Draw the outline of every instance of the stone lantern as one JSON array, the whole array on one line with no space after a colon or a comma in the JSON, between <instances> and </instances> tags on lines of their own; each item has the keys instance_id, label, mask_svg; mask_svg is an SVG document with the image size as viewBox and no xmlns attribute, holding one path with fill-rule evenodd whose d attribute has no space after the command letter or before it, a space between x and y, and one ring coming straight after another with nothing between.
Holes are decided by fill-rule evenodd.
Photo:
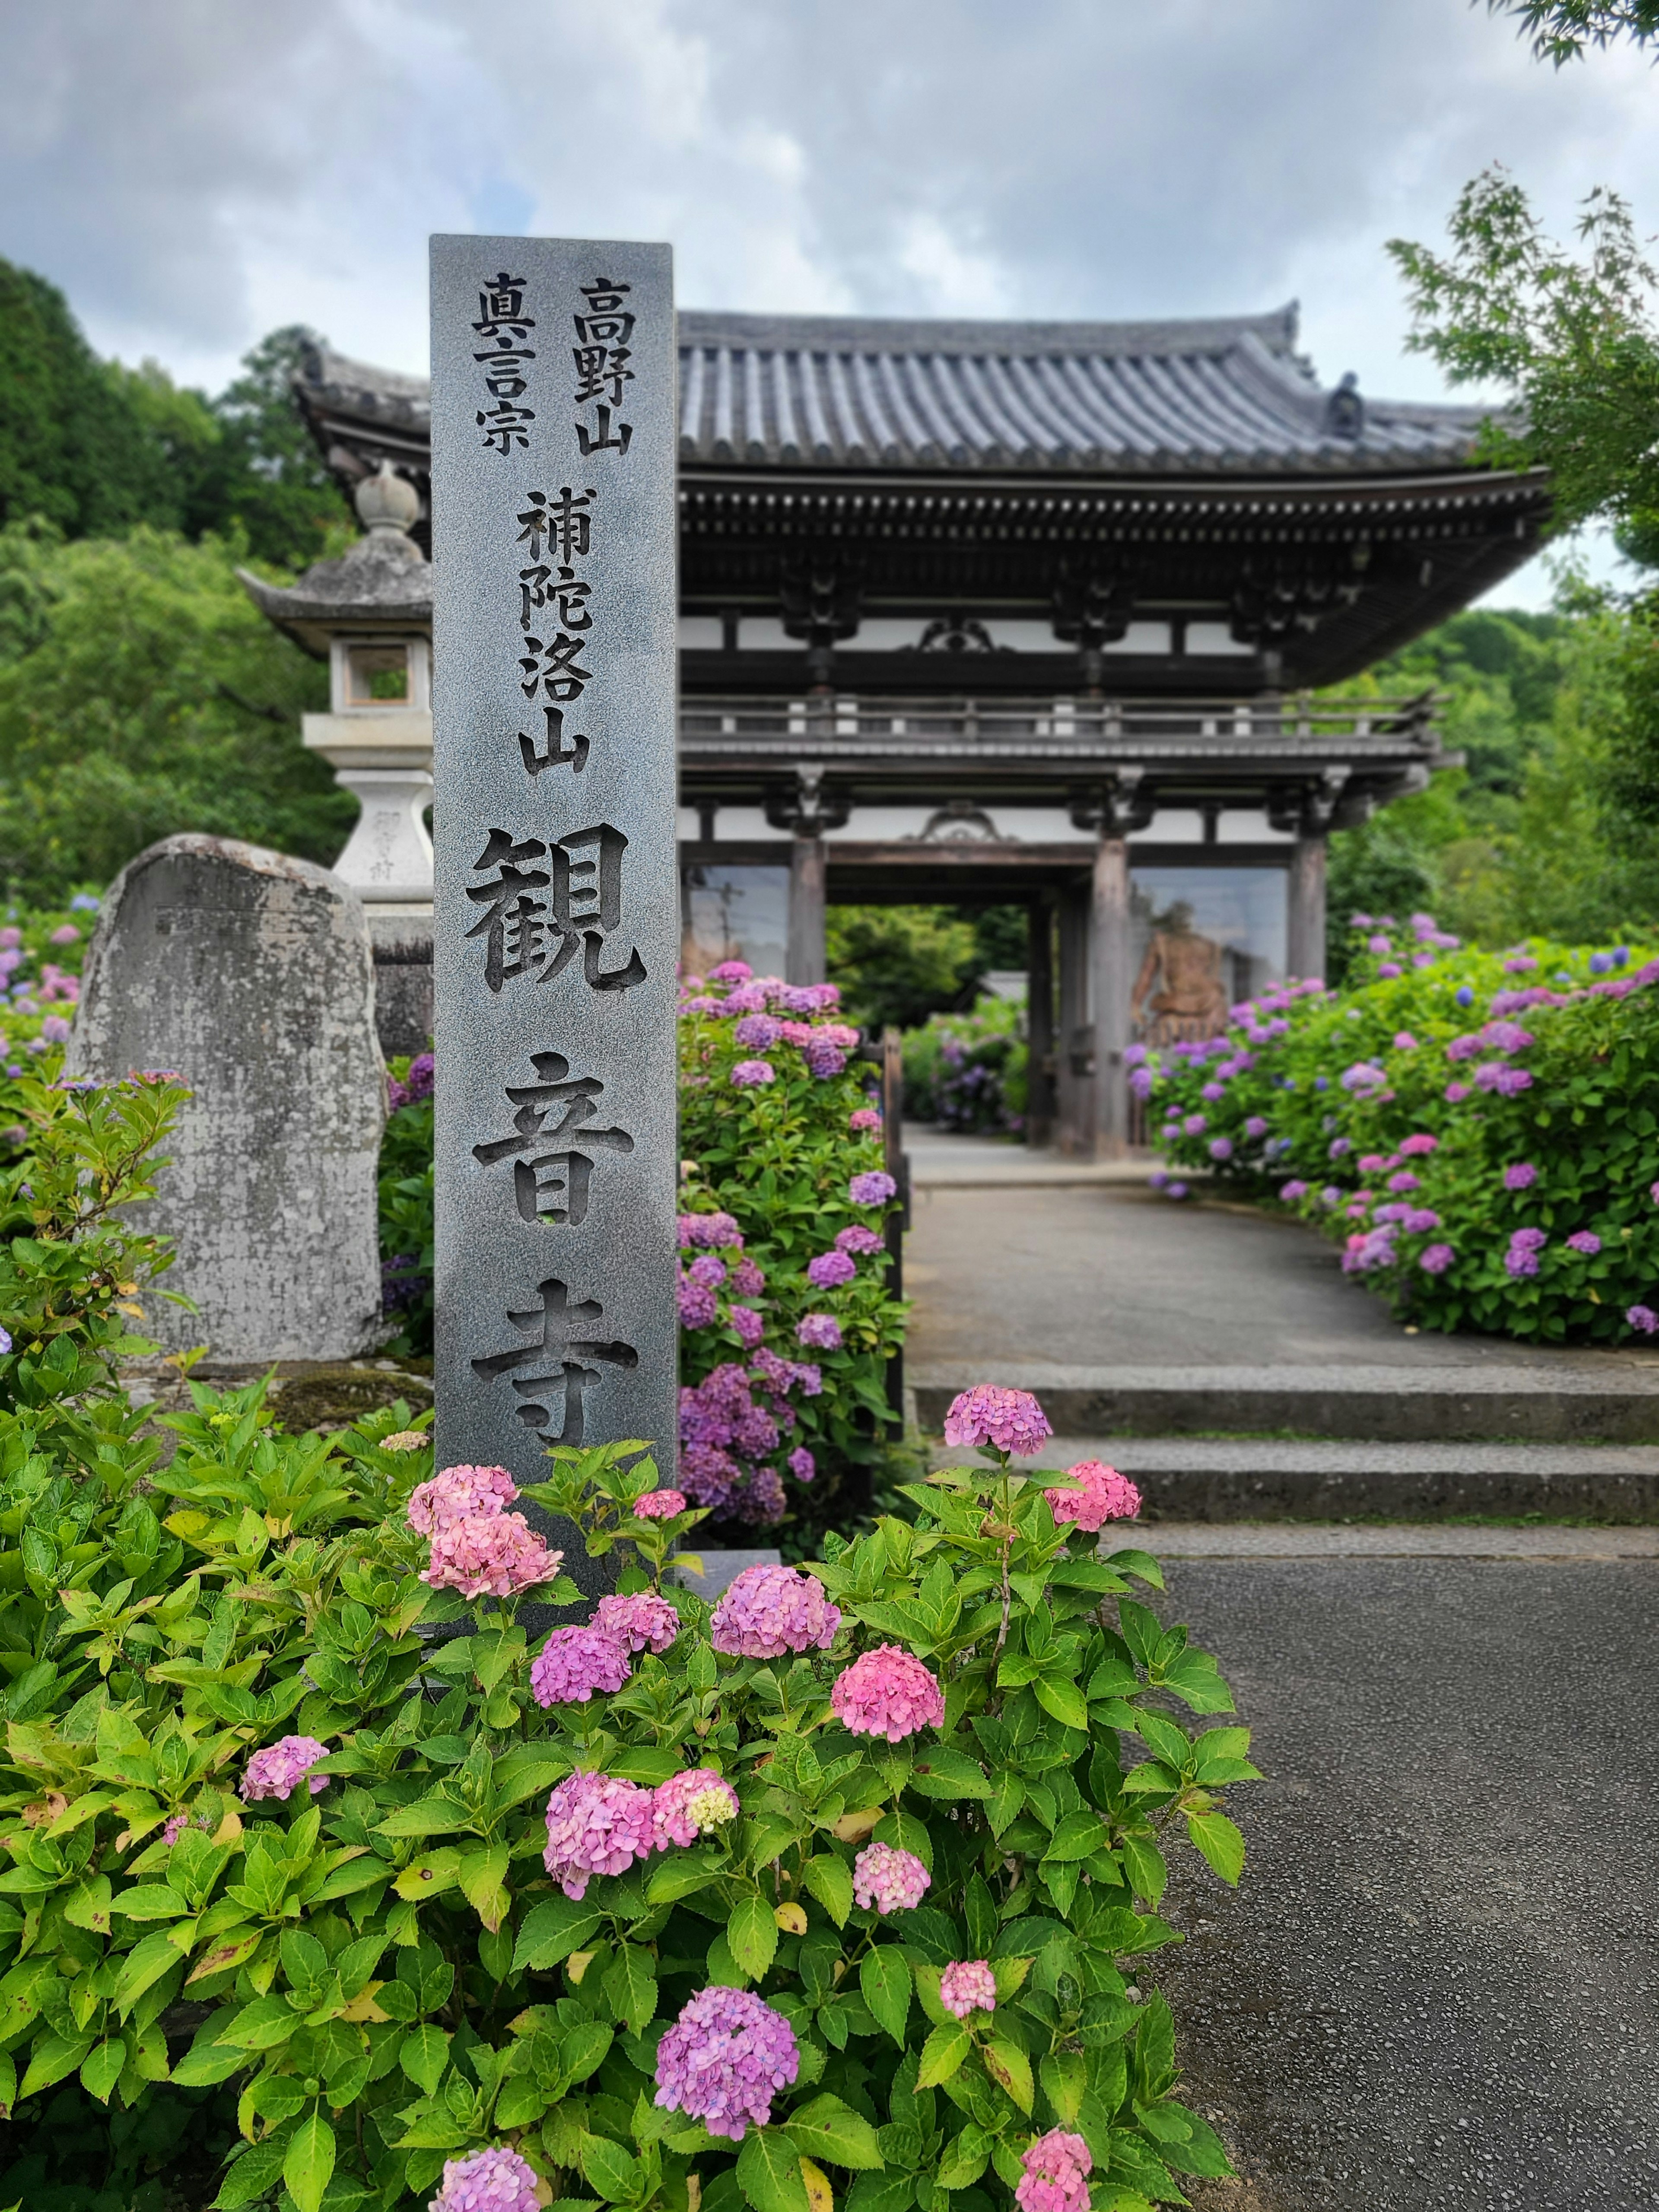
<instances>
[{"instance_id":1,"label":"stone lantern","mask_svg":"<svg viewBox=\"0 0 1659 2212\"><path fill-rule=\"evenodd\" d=\"M338 783L359 799L362 812L333 869L363 899L377 942L430 935L434 854L423 817L432 798L431 566L409 533L421 514L416 489L384 461L356 487L355 504L368 533L342 557L315 562L291 587L276 587L243 570L238 575L254 602L273 623L331 668L331 710L302 717L302 742L330 762Z\"/></svg>"}]
</instances>

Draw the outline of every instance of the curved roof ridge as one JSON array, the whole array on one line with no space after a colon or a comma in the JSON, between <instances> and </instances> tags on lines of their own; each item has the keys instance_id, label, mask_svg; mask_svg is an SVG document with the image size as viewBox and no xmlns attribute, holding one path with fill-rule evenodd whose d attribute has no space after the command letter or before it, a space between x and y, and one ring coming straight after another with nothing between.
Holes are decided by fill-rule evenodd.
<instances>
[{"instance_id":1,"label":"curved roof ridge","mask_svg":"<svg viewBox=\"0 0 1659 2212\"><path fill-rule=\"evenodd\" d=\"M951 356L1049 356L1069 354L1117 356L1133 353L1222 352L1249 335L1269 351L1289 353L1297 343L1299 309L1295 301L1266 313L1243 316L1105 321L808 315L679 309L678 319L680 344L811 352L836 350Z\"/></svg>"}]
</instances>

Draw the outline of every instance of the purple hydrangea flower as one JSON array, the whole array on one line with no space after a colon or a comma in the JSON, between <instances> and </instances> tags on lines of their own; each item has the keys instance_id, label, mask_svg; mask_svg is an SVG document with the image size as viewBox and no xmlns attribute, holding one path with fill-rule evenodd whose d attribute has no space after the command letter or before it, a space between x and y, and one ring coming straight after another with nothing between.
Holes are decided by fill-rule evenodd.
<instances>
[{"instance_id":1,"label":"purple hydrangea flower","mask_svg":"<svg viewBox=\"0 0 1659 2212\"><path fill-rule=\"evenodd\" d=\"M1441 1243L1428 1246L1419 1256L1419 1267L1432 1275L1443 1274L1452 1264L1455 1255L1449 1245Z\"/></svg>"},{"instance_id":2,"label":"purple hydrangea flower","mask_svg":"<svg viewBox=\"0 0 1659 2212\"><path fill-rule=\"evenodd\" d=\"M1412 1234L1426 1233L1442 1226L1442 1218L1432 1210L1425 1207L1412 1211L1406 1217L1402 1226Z\"/></svg>"},{"instance_id":3,"label":"purple hydrangea flower","mask_svg":"<svg viewBox=\"0 0 1659 2212\"><path fill-rule=\"evenodd\" d=\"M1534 1165L1527 1162L1518 1162L1506 1166L1503 1171L1504 1188L1510 1192L1528 1189L1536 1182L1538 1171Z\"/></svg>"},{"instance_id":4,"label":"purple hydrangea flower","mask_svg":"<svg viewBox=\"0 0 1659 2212\"><path fill-rule=\"evenodd\" d=\"M781 1035L781 1024L769 1014L752 1013L744 1016L736 1024L732 1032L733 1042L740 1048L764 1053L775 1045Z\"/></svg>"},{"instance_id":5,"label":"purple hydrangea flower","mask_svg":"<svg viewBox=\"0 0 1659 2212\"><path fill-rule=\"evenodd\" d=\"M739 1297L746 1298L758 1296L764 1289L766 1279L764 1273L750 1257L745 1254L741 1255L730 1266L729 1280L731 1291Z\"/></svg>"},{"instance_id":6,"label":"purple hydrangea flower","mask_svg":"<svg viewBox=\"0 0 1659 2212\"><path fill-rule=\"evenodd\" d=\"M655 2104L702 2119L710 2134L742 2142L750 2125L764 2126L769 2122L774 2095L793 2084L799 2073L799 2050L790 2021L751 1991L710 1986L692 1997L662 2038L657 2055Z\"/></svg>"},{"instance_id":7,"label":"purple hydrangea flower","mask_svg":"<svg viewBox=\"0 0 1659 2212\"><path fill-rule=\"evenodd\" d=\"M1194 1113L1185 1117L1182 1124L1182 1132L1188 1135L1194 1136L1201 1134L1208 1126L1206 1115Z\"/></svg>"},{"instance_id":8,"label":"purple hydrangea flower","mask_svg":"<svg viewBox=\"0 0 1659 2212\"><path fill-rule=\"evenodd\" d=\"M1253 1115L1247 1118L1243 1125L1244 1133L1249 1139L1258 1139L1268 1134L1269 1124L1263 1116Z\"/></svg>"},{"instance_id":9,"label":"purple hydrangea flower","mask_svg":"<svg viewBox=\"0 0 1659 2212\"><path fill-rule=\"evenodd\" d=\"M726 1282L727 1273L726 1264L713 1254L701 1254L690 1262L684 1273L692 1283L717 1289Z\"/></svg>"},{"instance_id":10,"label":"purple hydrangea flower","mask_svg":"<svg viewBox=\"0 0 1659 2212\"><path fill-rule=\"evenodd\" d=\"M718 1298L712 1287L682 1276L676 1289L679 1325L689 1329L710 1326L718 1317Z\"/></svg>"},{"instance_id":11,"label":"purple hydrangea flower","mask_svg":"<svg viewBox=\"0 0 1659 2212\"><path fill-rule=\"evenodd\" d=\"M680 1215L678 1218L678 1243L683 1248L710 1248L742 1245L743 1237L735 1218L726 1212L713 1212Z\"/></svg>"},{"instance_id":12,"label":"purple hydrangea flower","mask_svg":"<svg viewBox=\"0 0 1659 2212\"><path fill-rule=\"evenodd\" d=\"M1521 1249L1536 1251L1544 1248L1548 1242L1547 1231L1533 1227L1522 1227L1512 1231L1510 1241L1512 1246Z\"/></svg>"},{"instance_id":13,"label":"purple hydrangea flower","mask_svg":"<svg viewBox=\"0 0 1659 2212\"><path fill-rule=\"evenodd\" d=\"M1594 1256L1601 1249L1601 1239L1594 1231L1578 1231L1569 1235L1565 1241L1569 1248L1586 1256Z\"/></svg>"},{"instance_id":14,"label":"purple hydrangea flower","mask_svg":"<svg viewBox=\"0 0 1659 2212\"><path fill-rule=\"evenodd\" d=\"M1659 1315L1645 1304L1636 1304L1626 1310L1626 1319L1630 1328L1650 1335L1659 1330Z\"/></svg>"},{"instance_id":15,"label":"purple hydrangea flower","mask_svg":"<svg viewBox=\"0 0 1659 2212\"><path fill-rule=\"evenodd\" d=\"M858 1255L871 1256L885 1249L884 1241L879 1233L862 1224L853 1224L837 1232L835 1241L837 1250Z\"/></svg>"},{"instance_id":16,"label":"purple hydrangea flower","mask_svg":"<svg viewBox=\"0 0 1659 2212\"><path fill-rule=\"evenodd\" d=\"M753 1059L736 1062L731 1072L730 1081L734 1087L758 1087L771 1085L775 1079L775 1072L770 1063L763 1060Z\"/></svg>"},{"instance_id":17,"label":"purple hydrangea flower","mask_svg":"<svg viewBox=\"0 0 1659 2212\"><path fill-rule=\"evenodd\" d=\"M796 1327L797 1340L805 1346L821 1351L836 1351L842 1347L842 1335L839 1322L832 1315L814 1312L805 1315Z\"/></svg>"},{"instance_id":18,"label":"purple hydrangea flower","mask_svg":"<svg viewBox=\"0 0 1659 2212\"><path fill-rule=\"evenodd\" d=\"M764 1334L764 1318L757 1310L741 1304L733 1304L728 1309L728 1320L745 1350L754 1350L761 1344Z\"/></svg>"},{"instance_id":19,"label":"purple hydrangea flower","mask_svg":"<svg viewBox=\"0 0 1659 2212\"><path fill-rule=\"evenodd\" d=\"M1231 1139L1224 1137L1218 1137L1210 1141L1208 1147L1210 1157L1218 1162L1225 1162L1231 1158L1234 1147Z\"/></svg>"},{"instance_id":20,"label":"purple hydrangea flower","mask_svg":"<svg viewBox=\"0 0 1659 2212\"><path fill-rule=\"evenodd\" d=\"M854 1260L845 1251L836 1249L816 1256L809 1262L806 1271L808 1279L817 1289L834 1289L854 1279L857 1271Z\"/></svg>"},{"instance_id":21,"label":"purple hydrangea flower","mask_svg":"<svg viewBox=\"0 0 1659 2212\"><path fill-rule=\"evenodd\" d=\"M1504 1267L1511 1277L1534 1277L1539 1273L1539 1261L1536 1251L1528 1248L1512 1245L1504 1254Z\"/></svg>"},{"instance_id":22,"label":"purple hydrangea flower","mask_svg":"<svg viewBox=\"0 0 1659 2212\"><path fill-rule=\"evenodd\" d=\"M864 1171L851 1177L848 1187L848 1198L853 1204L863 1206L884 1205L896 1195L897 1186L893 1177L883 1170Z\"/></svg>"},{"instance_id":23,"label":"purple hydrangea flower","mask_svg":"<svg viewBox=\"0 0 1659 2212\"><path fill-rule=\"evenodd\" d=\"M816 1478L816 1464L814 1455L805 1445L797 1447L789 1453L787 1462L792 1474L799 1480L808 1483Z\"/></svg>"}]
</instances>

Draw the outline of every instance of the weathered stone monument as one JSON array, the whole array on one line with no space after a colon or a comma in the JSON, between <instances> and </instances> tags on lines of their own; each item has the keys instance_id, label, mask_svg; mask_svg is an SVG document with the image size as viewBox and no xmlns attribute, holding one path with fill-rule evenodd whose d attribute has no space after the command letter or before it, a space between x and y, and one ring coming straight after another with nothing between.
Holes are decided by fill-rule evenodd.
<instances>
[{"instance_id":1,"label":"weathered stone monument","mask_svg":"<svg viewBox=\"0 0 1659 2212\"><path fill-rule=\"evenodd\" d=\"M381 1321L375 1178L385 1109L384 1072L375 1037L373 959L362 903L346 884L313 864L230 840L185 834L155 844L126 866L107 895L90 952L67 1063L69 1073L114 1080L139 1067L177 1069L195 1093L172 1137L149 1222L174 1240L178 1257L164 1284L196 1301L194 1316L152 1294L146 1299L145 1331L171 1350L205 1342L220 1360L345 1359L374 1346Z\"/></svg>"},{"instance_id":2,"label":"weathered stone monument","mask_svg":"<svg viewBox=\"0 0 1659 2212\"><path fill-rule=\"evenodd\" d=\"M677 1436L675 971L679 935L676 828L675 326L669 249L637 244L440 235L432 243L436 1358L439 1462L503 1463L526 1481L544 1478L548 1445L644 1438L671 1479ZM567 1565L589 1584L599 1578L574 1547Z\"/></svg>"}]
</instances>

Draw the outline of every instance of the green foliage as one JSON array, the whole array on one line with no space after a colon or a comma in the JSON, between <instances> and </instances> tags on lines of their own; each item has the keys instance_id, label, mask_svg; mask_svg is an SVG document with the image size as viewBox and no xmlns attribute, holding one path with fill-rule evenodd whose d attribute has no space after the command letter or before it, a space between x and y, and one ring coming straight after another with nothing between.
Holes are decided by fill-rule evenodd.
<instances>
[{"instance_id":1,"label":"green foliage","mask_svg":"<svg viewBox=\"0 0 1659 2212\"><path fill-rule=\"evenodd\" d=\"M73 538L110 538L141 524L198 538L209 532L240 537L259 560L301 566L325 551L329 535L350 521L349 507L303 429L289 386L314 334L295 326L271 333L244 359L243 374L216 398L177 386L154 361L133 369L94 356L60 291L40 276L0 259L0 526L40 517Z\"/></svg>"},{"instance_id":2,"label":"green foliage","mask_svg":"<svg viewBox=\"0 0 1659 2212\"><path fill-rule=\"evenodd\" d=\"M1431 355L1455 381L1496 382L1509 389L1518 413L1490 420L1482 433L1485 453L1498 465L1549 468L1558 526L1596 517L1618 525L1659 513L1659 462L1651 428L1659 410L1659 329L1653 313L1654 268L1645 258L1626 202L1601 187L1587 195L1580 220L1581 258L1546 235L1524 192L1501 167L1492 167L1467 186L1450 217L1451 252L1445 257L1406 240L1391 240L1389 249L1406 277L1416 327L1408 343Z\"/></svg>"},{"instance_id":3,"label":"green foliage","mask_svg":"<svg viewBox=\"0 0 1659 2212\"><path fill-rule=\"evenodd\" d=\"M1532 37L1534 57L1550 60L1559 68L1569 61L1583 59L1589 46L1604 48L1626 35L1641 46L1659 38L1659 0L1487 0L1492 11L1517 16L1524 33Z\"/></svg>"},{"instance_id":4,"label":"green foliage","mask_svg":"<svg viewBox=\"0 0 1659 2212\"><path fill-rule=\"evenodd\" d=\"M1626 945L1595 953L1535 937L1507 955L1440 950L1422 967L1407 965L1413 934L1382 917L1390 953L1369 951L1371 927L1356 927L1347 992L1273 995L1222 1041L1163 1056L1150 1083L1149 1115L1175 1164L1212 1169L1225 1184L1290 1207L1347 1246L1344 1264L1386 1296L1398 1314L1424 1326L1553 1340L1641 1341L1648 1332L1631 1308L1659 1308L1659 1209L1652 1194L1659 1147L1659 961ZM1539 1232L1535 1273L1510 1262L1516 1229ZM1597 1240L1589 1252L1566 1243L1574 1234Z\"/></svg>"},{"instance_id":5,"label":"green foliage","mask_svg":"<svg viewBox=\"0 0 1659 2212\"><path fill-rule=\"evenodd\" d=\"M144 1074L113 1085L68 1085L27 1075L9 1081L7 1105L21 1117L4 1134L12 1149L9 1164L0 1167L0 1305L10 1341L0 1356L0 1407L27 1411L111 1389L117 1357L152 1348L127 1325L144 1318L139 1295L171 1265L171 1251L139 1225L130 1209L153 1195L157 1150L189 1092L176 1079Z\"/></svg>"},{"instance_id":6,"label":"green foliage","mask_svg":"<svg viewBox=\"0 0 1659 2212\"><path fill-rule=\"evenodd\" d=\"M965 1132L1016 1134L1023 1127L1027 1098L1028 1050L1024 1030L1024 1008L1020 1002L987 994L967 1013L935 1015L923 1029L909 1032L903 1043L906 1116Z\"/></svg>"},{"instance_id":7,"label":"green foliage","mask_svg":"<svg viewBox=\"0 0 1659 2212\"><path fill-rule=\"evenodd\" d=\"M715 1651L703 1602L671 1588L680 1633L612 1696L538 1709L516 1602L461 1603L417 1578L428 1554L400 1509L432 1465L399 1406L338 1437L286 1438L255 1389L221 1397L197 1386L165 1470L151 1439L71 1469L0 1414L0 1660L10 1679L0 1798L0 2097L24 2143L73 2083L112 2121L235 2109L219 2206L404 2208L426 2198L446 2159L506 2140L563 2197L672 2212L693 2203L801 2212L828 2172L854 2208L905 2212L943 2185L1006 2207L1031 2135L1063 2124L1089 2138L1103 2202L1182 2201L1176 2177L1227 2170L1212 2132L1176 2100L1173 2027L1151 1960L1176 1933L1160 1915L1170 1846L1183 1837L1226 1882L1243 1860L1224 1792L1255 1777L1245 1729L1202 1722L1232 1707L1212 1661L1130 1593L1161 1579L1146 1554L1067 1542L1038 1486L1000 1461L912 1486L915 1523L889 1518L854 1545L831 1539L817 1572L842 1614L833 1650L763 1662ZM793 2029L799 2072L739 2145L654 2102L656 2047L665 2028L711 1979L753 1989ZM578 1768L653 1785L690 1766L714 1767L736 1789L739 1816L566 1896L542 1869L547 1793ZM623 1590L653 1587L676 1523L641 1524L628 1509L657 1474L638 1444L553 1453L550 1480L527 1494L582 1527L591 1555L621 1554ZM945 1724L898 1745L851 1735L830 1710L830 1686L855 1652L896 1642L924 1662L945 1691ZM922 1905L885 1917L854 1903L854 1862L872 1837L920 1855L931 1879ZM251 1753L296 1733L325 1741L321 1794L238 1802ZM943 1966L977 1956L994 1965L997 2008L957 2021L939 2001Z\"/></svg>"},{"instance_id":8,"label":"green foliage","mask_svg":"<svg viewBox=\"0 0 1659 2212\"><path fill-rule=\"evenodd\" d=\"M1447 748L1466 753L1468 768L1437 775L1428 791L1395 802L1359 829L1336 833L1330 843L1331 886L1327 977L1344 980L1349 912L1431 908L1464 938L1496 947L1532 933L1583 940L1659 917L1659 750L1646 747L1643 732L1659 733L1659 654L1644 611L1623 608L1568 580L1554 615L1472 610L1429 634L1344 692L1361 696L1437 688ZM1638 714L1630 705L1642 682L1651 687L1651 707Z\"/></svg>"},{"instance_id":9,"label":"green foliage","mask_svg":"<svg viewBox=\"0 0 1659 2212\"><path fill-rule=\"evenodd\" d=\"M826 919L827 972L841 987L848 1019L876 1032L890 1024L903 1029L916 1027L938 1009L957 1005L981 970L974 927L945 907L830 907Z\"/></svg>"},{"instance_id":10,"label":"green foliage","mask_svg":"<svg viewBox=\"0 0 1659 2212\"><path fill-rule=\"evenodd\" d=\"M390 1107L382 1139L378 1172L379 1235L387 1311L398 1316L398 1332L386 1348L395 1355L424 1356L433 1350L435 1179L434 1115L428 1054L424 1093L410 1096L410 1060L397 1057L390 1065Z\"/></svg>"},{"instance_id":11,"label":"green foliage","mask_svg":"<svg viewBox=\"0 0 1659 2212\"><path fill-rule=\"evenodd\" d=\"M198 545L144 526L122 538L61 542L53 533L19 525L0 532L0 878L32 900L47 902L88 881L104 884L140 848L165 835L189 830L237 836L324 861L333 859L350 823L353 802L334 787L328 768L300 744L300 711L326 705L326 673L264 622L235 580L234 551L212 539Z\"/></svg>"}]
</instances>

